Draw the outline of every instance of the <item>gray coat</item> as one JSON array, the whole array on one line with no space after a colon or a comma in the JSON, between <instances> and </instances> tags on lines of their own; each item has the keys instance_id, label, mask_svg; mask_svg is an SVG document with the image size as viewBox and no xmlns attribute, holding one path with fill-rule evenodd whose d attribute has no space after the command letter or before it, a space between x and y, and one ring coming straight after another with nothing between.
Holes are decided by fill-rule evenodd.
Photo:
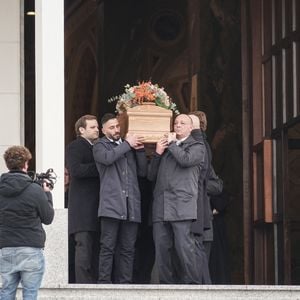
<instances>
[{"instance_id":1,"label":"gray coat","mask_svg":"<svg viewBox=\"0 0 300 300\"><path fill-rule=\"evenodd\" d=\"M171 143L166 151L161 155L155 154L151 162L148 175L149 180L156 181L154 190L153 213L153 222L166 221L192 220L197 218L198 181L200 169L203 165L206 151L204 143L195 140L190 136L178 146L174 143Z\"/></svg>"},{"instance_id":2,"label":"gray coat","mask_svg":"<svg viewBox=\"0 0 300 300\"><path fill-rule=\"evenodd\" d=\"M134 222L141 222L141 199L137 176L145 177L147 172L147 161L144 149L135 151L126 141L118 145L105 137L103 137L96 142L93 148L94 157L100 177L100 200L98 214L101 217L109 217L122 220L128 220Z\"/></svg>"}]
</instances>

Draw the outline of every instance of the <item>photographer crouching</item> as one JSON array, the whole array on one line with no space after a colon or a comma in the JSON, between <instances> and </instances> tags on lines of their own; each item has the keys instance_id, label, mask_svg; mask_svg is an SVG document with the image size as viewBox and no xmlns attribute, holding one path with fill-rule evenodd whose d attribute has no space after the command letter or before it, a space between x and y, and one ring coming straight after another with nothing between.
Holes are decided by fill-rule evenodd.
<instances>
[{"instance_id":1,"label":"photographer crouching","mask_svg":"<svg viewBox=\"0 0 300 300\"><path fill-rule=\"evenodd\" d=\"M23 299L37 299L37 294L43 277L45 265L43 251L46 236L42 224L50 224L54 216L54 210L52 204L52 196L50 192L50 188L46 180L41 184L34 182L27 173L29 161L32 157L31 153L26 147L20 146L12 146L5 151L4 155L4 159L9 172L1 175L0 182L0 272L2 279L2 288L0 294L0 299L6 300L15 299L17 287L20 281L23 288Z\"/></svg>"}]
</instances>

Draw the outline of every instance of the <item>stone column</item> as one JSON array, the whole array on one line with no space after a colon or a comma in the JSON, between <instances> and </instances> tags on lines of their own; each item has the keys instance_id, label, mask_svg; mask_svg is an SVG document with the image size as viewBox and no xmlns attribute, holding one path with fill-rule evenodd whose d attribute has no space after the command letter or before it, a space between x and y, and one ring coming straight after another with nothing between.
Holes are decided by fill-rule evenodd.
<instances>
[{"instance_id":1,"label":"stone column","mask_svg":"<svg viewBox=\"0 0 300 300\"><path fill-rule=\"evenodd\" d=\"M43 172L52 167L58 176L58 180L53 191L54 204L55 208L64 208L64 24L63 1L59 0L37 0L35 4L36 6L36 20L35 24L36 38L36 168L37 172Z\"/></svg>"},{"instance_id":2,"label":"stone column","mask_svg":"<svg viewBox=\"0 0 300 300\"><path fill-rule=\"evenodd\" d=\"M55 216L54 221L50 226L45 226L47 237L45 250L46 262L46 272L43 281L43 286L57 286L60 284L67 283L67 267L68 263L67 252L68 245L67 238L67 213L64 207L64 133L65 129L64 118L64 1L58 0L35 0L36 19L35 23L36 71L36 168L37 172L44 172L49 168L53 168L58 176L57 182L53 191L53 196L55 211Z\"/></svg>"},{"instance_id":3,"label":"stone column","mask_svg":"<svg viewBox=\"0 0 300 300\"><path fill-rule=\"evenodd\" d=\"M23 105L20 88L21 72L21 55L20 57L21 41L20 39L21 35L20 13L22 6L19 0L1 0L0 3L0 108L0 125L1 129L0 134L0 174L8 171L3 160L3 154L7 148L13 145L18 145L23 144L24 136L23 126L24 126L22 113L23 109Z\"/></svg>"}]
</instances>

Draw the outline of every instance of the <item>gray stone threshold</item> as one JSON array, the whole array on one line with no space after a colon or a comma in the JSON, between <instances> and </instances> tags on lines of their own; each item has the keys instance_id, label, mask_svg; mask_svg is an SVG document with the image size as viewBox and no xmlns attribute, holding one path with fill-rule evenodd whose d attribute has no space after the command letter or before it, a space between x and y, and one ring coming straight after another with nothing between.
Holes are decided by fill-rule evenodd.
<instances>
[{"instance_id":1,"label":"gray stone threshold","mask_svg":"<svg viewBox=\"0 0 300 300\"><path fill-rule=\"evenodd\" d=\"M40 289L38 299L45 299L49 300L60 299L77 299L120 300L209 300L234 300L238 299L257 300L273 300L300 299L300 286L276 286L232 285L180 285L87 285L69 284L65 285L44 287ZM19 289L17 295L17 300L21 299L21 290Z\"/></svg>"}]
</instances>

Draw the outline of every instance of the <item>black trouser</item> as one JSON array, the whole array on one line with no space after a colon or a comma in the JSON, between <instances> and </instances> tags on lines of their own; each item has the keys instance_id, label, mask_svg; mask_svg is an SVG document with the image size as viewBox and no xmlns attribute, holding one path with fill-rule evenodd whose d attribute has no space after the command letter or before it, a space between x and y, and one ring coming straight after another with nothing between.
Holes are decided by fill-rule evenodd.
<instances>
[{"instance_id":1,"label":"black trouser","mask_svg":"<svg viewBox=\"0 0 300 300\"><path fill-rule=\"evenodd\" d=\"M210 260L210 256L212 243L214 241L203 241L203 243L205 251L208 261Z\"/></svg>"},{"instance_id":2,"label":"black trouser","mask_svg":"<svg viewBox=\"0 0 300 300\"><path fill-rule=\"evenodd\" d=\"M207 256L207 249L203 241L203 236L195 234L196 235L194 235L197 248L197 256L199 261L202 261L201 267L202 281L203 284L212 284L209 269L209 259Z\"/></svg>"},{"instance_id":3,"label":"black trouser","mask_svg":"<svg viewBox=\"0 0 300 300\"><path fill-rule=\"evenodd\" d=\"M75 283L96 283L97 273L96 268L97 270L99 247L99 233L91 231L86 231L82 232L74 233L75 247Z\"/></svg>"},{"instance_id":4,"label":"black trouser","mask_svg":"<svg viewBox=\"0 0 300 300\"><path fill-rule=\"evenodd\" d=\"M156 256L156 261L159 273L159 279L160 283L169 284L179 283L188 284L200 284L202 280L199 270L200 269L196 254L196 247L194 238L191 233L191 225L192 221L158 222L153 224L153 228ZM178 269L174 266L178 261L180 265L180 277L179 282L176 278L176 276Z\"/></svg>"},{"instance_id":5,"label":"black trouser","mask_svg":"<svg viewBox=\"0 0 300 300\"><path fill-rule=\"evenodd\" d=\"M69 234L68 247L68 268L69 274L68 279L69 277L69 283L76 283L75 278L75 243L74 236L72 233L70 236Z\"/></svg>"},{"instance_id":6,"label":"black trouser","mask_svg":"<svg viewBox=\"0 0 300 300\"><path fill-rule=\"evenodd\" d=\"M151 281L152 270L154 265L155 259L155 250L153 238L152 226L145 227L145 226L139 229L138 235L135 248L135 255L133 273L133 283L144 284L149 284Z\"/></svg>"},{"instance_id":7,"label":"black trouser","mask_svg":"<svg viewBox=\"0 0 300 300\"><path fill-rule=\"evenodd\" d=\"M99 272L98 283L112 283L112 278L111 280L113 261L117 271L115 274L115 282L120 283L131 283L132 281L133 263L134 259L135 245L138 228L138 223L125 221L105 217L101 217L101 222L100 254L99 259ZM114 254L117 246L118 248L118 257L114 260Z\"/></svg>"}]
</instances>

